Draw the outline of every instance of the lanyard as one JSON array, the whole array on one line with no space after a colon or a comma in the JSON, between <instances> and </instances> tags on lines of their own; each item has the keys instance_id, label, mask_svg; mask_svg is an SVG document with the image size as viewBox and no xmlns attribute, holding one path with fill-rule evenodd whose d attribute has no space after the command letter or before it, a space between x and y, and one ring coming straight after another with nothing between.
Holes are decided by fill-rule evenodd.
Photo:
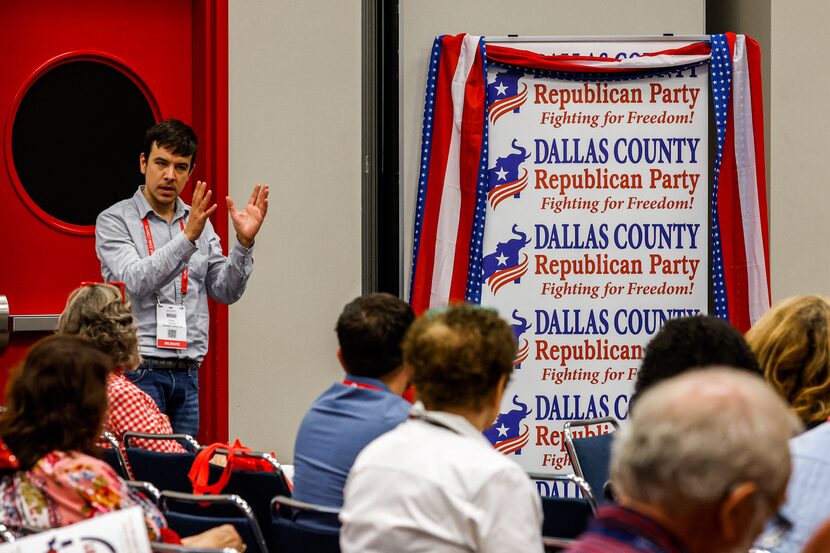
<instances>
[{"instance_id":1,"label":"lanyard","mask_svg":"<svg viewBox=\"0 0 830 553\"><path fill-rule=\"evenodd\" d=\"M456 434L460 434L457 430L444 423L429 417L423 414L416 414L411 413L407 416L411 420L419 420L439 428L442 428Z\"/></svg>"},{"instance_id":2,"label":"lanyard","mask_svg":"<svg viewBox=\"0 0 830 553\"><path fill-rule=\"evenodd\" d=\"M151 257L155 250L151 231L147 216L142 221L144 227L146 242L147 240L148 252ZM187 293L188 281L188 268L186 265L181 277L182 284L181 286L182 302L184 302L184 297ZM185 227L183 219L179 219L180 227L183 232Z\"/></svg>"},{"instance_id":3,"label":"lanyard","mask_svg":"<svg viewBox=\"0 0 830 553\"><path fill-rule=\"evenodd\" d=\"M344 379L342 383L347 386L363 389L376 390L381 390L381 388L373 385L356 382L349 379Z\"/></svg>"}]
</instances>

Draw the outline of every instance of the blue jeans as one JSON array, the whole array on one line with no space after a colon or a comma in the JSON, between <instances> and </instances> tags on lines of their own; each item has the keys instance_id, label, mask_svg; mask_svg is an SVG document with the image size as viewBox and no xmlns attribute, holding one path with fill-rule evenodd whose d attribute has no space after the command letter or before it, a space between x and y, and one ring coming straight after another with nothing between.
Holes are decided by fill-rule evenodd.
<instances>
[{"instance_id":1,"label":"blue jeans","mask_svg":"<svg viewBox=\"0 0 830 553\"><path fill-rule=\"evenodd\" d=\"M131 371L125 371L124 375L155 401L160 411L168 415L174 433L189 434L195 438L199 428L198 367L194 365L191 369L173 371L169 370L149 368L141 368Z\"/></svg>"}]
</instances>

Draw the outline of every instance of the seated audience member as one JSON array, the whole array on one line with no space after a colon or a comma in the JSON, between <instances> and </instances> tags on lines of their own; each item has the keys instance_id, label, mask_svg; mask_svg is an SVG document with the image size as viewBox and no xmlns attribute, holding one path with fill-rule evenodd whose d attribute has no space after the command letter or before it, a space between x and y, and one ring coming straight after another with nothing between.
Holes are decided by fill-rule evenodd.
<instances>
[{"instance_id":1,"label":"seated audience member","mask_svg":"<svg viewBox=\"0 0 830 553\"><path fill-rule=\"evenodd\" d=\"M371 441L404 421L411 405L401 397L410 382L411 369L403 366L401 343L405 333L414 319L414 313L407 303L389 294L371 294L354 300L346 305L335 326L340 346L336 356L346 373L345 380L334 384L316 399L302 421L296 439L295 456L294 497L299 500L340 508L343 502L343 488L349 471L358 453ZM340 528L336 517L301 513L298 520L311 525Z\"/></svg>"},{"instance_id":2,"label":"seated audience member","mask_svg":"<svg viewBox=\"0 0 830 553\"><path fill-rule=\"evenodd\" d=\"M635 384L634 393L631 399L631 406L635 401L636 397L652 386L663 380L696 368L704 368L710 366L727 366L738 369L742 369L760 375L761 370L752 351L741 333L724 320L705 315L699 315L669 320L646 346L644 356Z\"/></svg>"},{"instance_id":3,"label":"seated audience member","mask_svg":"<svg viewBox=\"0 0 830 553\"><path fill-rule=\"evenodd\" d=\"M784 517L792 522L792 529L776 544L757 544L773 553L794 553L801 552L809 538L826 519L830 518L830 434L830 423L824 423L790 440L790 448L792 460L792 473L787 494L787 500L781 511Z\"/></svg>"},{"instance_id":4,"label":"seated audience member","mask_svg":"<svg viewBox=\"0 0 830 553\"><path fill-rule=\"evenodd\" d=\"M826 421L830 415L830 298L812 295L790 298L775 306L762 317L747 333L746 337L760 364L766 379L791 406L807 427L811 428Z\"/></svg>"},{"instance_id":5,"label":"seated audience member","mask_svg":"<svg viewBox=\"0 0 830 553\"><path fill-rule=\"evenodd\" d=\"M104 429L114 434L123 448L123 434L129 431L157 434L172 434L172 427L167 415L161 413L153 399L123 375L123 371L136 369L140 361L137 336L130 303L123 290L109 284L89 284L72 291L59 322L58 333L78 335L88 339L100 350L110 356L115 361L107 380L107 391L109 407ZM180 453L186 450L176 441L148 440L131 441L135 446L161 452ZM99 445L109 447L103 440Z\"/></svg>"},{"instance_id":6,"label":"seated audience member","mask_svg":"<svg viewBox=\"0 0 830 553\"><path fill-rule=\"evenodd\" d=\"M493 311L470 306L460 306L422 316L409 330L404 343L405 361L412 366L414 383L422 402L413 407L409 420L368 445L358 457L347 480L342 513L341 549L345 553L437 551L446 552L542 552L540 499L526 473L511 459L495 451L482 433L498 416L502 395L512 371L515 339L511 327Z\"/></svg>"},{"instance_id":7,"label":"seated audience member","mask_svg":"<svg viewBox=\"0 0 830 553\"><path fill-rule=\"evenodd\" d=\"M627 423L618 430L612 453L611 473L619 504L601 507L589 528L567 552L575 553L728 553L746 551L783 502L790 470L787 441L802 426L782 400L761 378L731 369L712 368L691 372L666 380L643 394Z\"/></svg>"},{"instance_id":8,"label":"seated audience member","mask_svg":"<svg viewBox=\"0 0 830 553\"><path fill-rule=\"evenodd\" d=\"M18 535L25 533L24 526L41 529L67 525L98 515L137 505L143 508L149 536L152 540L178 542L178 537L166 527L166 522L156 507L128 488L107 464L93 456L107 409L107 379L114 361L86 340L76 336L58 335L41 340L30 350L23 363L12 372L5 399L8 410L0 418L0 523ZM180 541L189 546L242 548L243 544L233 527L225 525Z\"/></svg>"}]
</instances>

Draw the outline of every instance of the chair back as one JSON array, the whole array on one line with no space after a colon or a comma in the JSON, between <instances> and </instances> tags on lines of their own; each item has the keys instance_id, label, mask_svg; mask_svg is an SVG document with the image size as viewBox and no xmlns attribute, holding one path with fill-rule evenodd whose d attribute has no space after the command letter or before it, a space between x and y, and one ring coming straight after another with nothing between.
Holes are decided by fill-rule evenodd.
<instances>
[{"instance_id":1,"label":"chair back","mask_svg":"<svg viewBox=\"0 0 830 553\"><path fill-rule=\"evenodd\" d=\"M110 448L100 448L101 458L114 469L119 476L126 480L132 479L126 461L121 452L121 445L115 436L110 432L106 431L101 434L101 440L108 444Z\"/></svg>"},{"instance_id":2,"label":"chair back","mask_svg":"<svg viewBox=\"0 0 830 553\"><path fill-rule=\"evenodd\" d=\"M187 475L195 458L196 453L163 453L136 448L126 447L126 455L135 480L150 482L160 490L165 491L174 491L186 493L192 492L192 485Z\"/></svg>"},{"instance_id":3,"label":"chair back","mask_svg":"<svg viewBox=\"0 0 830 553\"><path fill-rule=\"evenodd\" d=\"M582 437L575 437L579 429L604 424L608 424L616 430L620 424L612 417L605 417L586 421L569 421L565 423L564 429L566 450L573 466L574 473L588 483L598 504L607 502L604 492L605 484L609 481L611 449L614 437L613 433L598 434Z\"/></svg>"},{"instance_id":4,"label":"chair back","mask_svg":"<svg viewBox=\"0 0 830 553\"><path fill-rule=\"evenodd\" d=\"M272 551L283 553L299 553L309 551L313 551L317 553L340 553L339 536L339 530L308 526L295 520L291 517L282 516L287 510L305 513L314 513L326 516L336 517L340 509L321 506L304 502L300 502L284 496L278 496L273 499L271 506L272 518L268 536L268 545Z\"/></svg>"},{"instance_id":5,"label":"chair back","mask_svg":"<svg viewBox=\"0 0 830 553\"><path fill-rule=\"evenodd\" d=\"M191 536L223 524L233 525L248 548L248 553L268 553L265 539L261 529L249 505L240 497L232 494L214 495L197 495L165 491L161 495L161 506L169 526L181 536Z\"/></svg>"},{"instance_id":6,"label":"chair back","mask_svg":"<svg viewBox=\"0 0 830 553\"><path fill-rule=\"evenodd\" d=\"M270 454L258 452L238 452L238 456L257 458L266 460L273 468L273 472L261 471L233 470L223 493L237 495L244 499L252 509L257 520L262 528L267 528L271 521L271 501L276 496L291 496L291 490L279 464Z\"/></svg>"},{"instance_id":7,"label":"chair back","mask_svg":"<svg viewBox=\"0 0 830 553\"><path fill-rule=\"evenodd\" d=\"M155 542L151 542L151 548L153 553L239 553L236 549L229 547L221 548L199 547L191 547L180 545L170 544Z\"/></svg>"},{"instance_id":8,"label":"chair back","mask_svg":"<svg viewBox=\"0 0 830 553\"><path fill-rule=\"evenodd\" d=\"M595 512L596 502L590 486L581 478L572 474L564 475L529 474L529 479L559 482L573 485L580 490L582 497L542 497L543 523L542 534L545 547L554 550L567 547L586 529Z\"/></svg>"}]
</instances>

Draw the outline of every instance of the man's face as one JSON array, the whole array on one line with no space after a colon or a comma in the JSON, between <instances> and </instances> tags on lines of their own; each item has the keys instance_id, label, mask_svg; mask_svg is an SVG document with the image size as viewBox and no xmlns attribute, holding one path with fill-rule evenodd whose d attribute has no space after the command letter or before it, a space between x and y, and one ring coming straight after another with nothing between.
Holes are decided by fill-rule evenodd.
<instances>
[{"instance_id":1,"label":"man's face","mask_svg":"<svg viewBox=\"0 0 830 553\"><path fill-rule=\"evenodd\" d=\"M180 156L171 152L165 148L159 147L154 141L148 160L142 152L140 158L140 168L145 177L145 195L154 209L165 211L172 207L184 188L192 171L191 160L192 156Z\"/></svg>"}]
</instances>

